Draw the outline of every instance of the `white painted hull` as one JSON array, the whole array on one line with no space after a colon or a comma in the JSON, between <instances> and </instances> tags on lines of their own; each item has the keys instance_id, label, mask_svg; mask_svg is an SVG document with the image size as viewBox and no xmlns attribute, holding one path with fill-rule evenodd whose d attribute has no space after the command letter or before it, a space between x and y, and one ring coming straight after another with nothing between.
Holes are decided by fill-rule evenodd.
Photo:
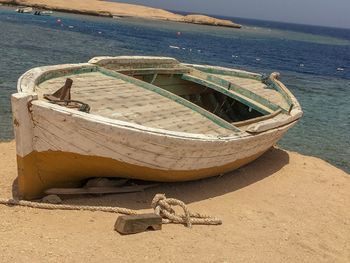
<instances>
[{"instance_id":1,"label":"white painted hull","mask_svg":"<svg viewBox=\"0 0 350 263\"><path fill-rule=\"evenodd\" d=\"M36 170L32 176L28 176L28 171L33 169L25 166L33 166L32 162L23 161L22 169L27 172L19 173L20 190L25 198L30 199L40 196L45 189L59 185L66 186L94 176L98 177L111 176L168 182L193 180L213 176L227 172L254 160L274 145L295 122L257 135L253 135L242 138L197 138L188 134L165 134L156 130L152 131L146 131L141 128L132 127L126 123L112 124L102 118L93 120L83 113L61 111L57 106L35 100L30 108L32 121L32 149L21 155L21 144L17 144L17 150L19 162L35 153L36 162L41 159L40 154L54 154L54 158L46 163L40 162L35 164ZM50 166L56 167L60 163L52 164L56 158L55 153L68 153L67 158L80 158L80 156L89 156L97 159L108 160L107 167L100 167L95 175L82 171L76 174L76 166L83 165L79 163L62 161L61 165L65 166L62 174L57 175L55 179L49 178ZM121 169L117 165L118 172L109 167L112 160L122 164L126 168ZM21 125L16 127L16 134L20 133ZM36 174L41 175L42 178L36 179ZM69 171L74 171L74 175L69 175ZM29 183L29 178L34 185Z\"/></svg>"},{"instance_id":2,"label":"white painted hull","mask_svg":"<svg viewBox=\"0 0 350 263\"><path fill-rule=\"evenodd\" d=\"M135 129L127 125L117 125L89 120L78 114L69 114L51 110L52 106L34 102L32 108L32 117L35 124L33 132L34 137L33 150L38 152L51 151L58 151L110 158L122 162L155 169L184 171L205 169L217 166L223 166L236 160L243 159L256 154L264 152L276 143L291 125L289 125L260 134L243 138L222 139L216 138L197 138L188 136L174 135ZM170 181L177 181L177 178L169 178Z\"/></svg>"}]
</instances>

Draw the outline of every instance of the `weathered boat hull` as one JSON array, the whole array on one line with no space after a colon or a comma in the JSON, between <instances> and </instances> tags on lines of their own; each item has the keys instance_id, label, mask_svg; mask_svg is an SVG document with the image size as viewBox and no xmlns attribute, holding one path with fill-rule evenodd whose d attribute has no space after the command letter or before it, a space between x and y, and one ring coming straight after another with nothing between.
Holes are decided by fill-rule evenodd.
<instances>
[{"instance_id":1,"label":"weathered boat hull","mask_svg":"<svg viewBox=\"0 0 350 263\"><path fill-rule=\"evenodd\" d=\"M189 181L218 175L238 168L256 159L270 148L295 124L302 114L300 106L292 94L288 94L288 90L276 80L270 79L279 87L286 90L286 95L294 106L289 112L271 114L268 118L264 117L247 126L244 131L233 126L227 134L185 132L152 127L102 116L97 114L90 114L54 104L39 98L36 89L42 82L61 74L74 74L75 70L92 71L97 67L91 64L76 64L37 68L29 71L21 77L18 83L18 92L12 96L12 108L17 151L19 193L21 198L30 199L41 197L46 189L52 188L78 186L82 180L94 177L117 177L166 182ZM199 114L194 111L189 114ZM106 73L113 75L110 71Z\"/></svg>"},{"instance_id":2,"label":"weathered boat hull","mask_svg":"<svg viewBox=\"0 0 350 263\"><path fill-rule=\"evenodd\" d=\"M58 106L35 100L28 109L25 119L21 104L25 104L31 98L25 97L18 97L14 95L12 100L17 144L18 175L19 191L22 198L29 199L40 197L46 189L53 187L64 187L77 185L81 180L93 177L121 177L166 182L185 181L198 179L217 175L235 169L256 159L277 142L294 123L253 136L237 139L224 138L192 137L188 134L174 133L165 134L151 129L147 131L130 126L122 122L118 125L107 123L103 118L90 120L91 116L68 109L61 111ZM33 138L30 144L26 144L28 135Z\"/></svg>"}]
</instances>

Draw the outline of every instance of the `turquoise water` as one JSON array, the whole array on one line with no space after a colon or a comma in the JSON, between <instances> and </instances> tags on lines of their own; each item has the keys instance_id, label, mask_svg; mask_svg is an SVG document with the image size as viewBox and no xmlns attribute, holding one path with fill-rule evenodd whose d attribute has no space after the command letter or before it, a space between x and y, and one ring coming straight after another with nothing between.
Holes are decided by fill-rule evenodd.
<instances>
[{"instance_id":1,"label":"turquoise water","mask_svg":"<svg viewBox=\"0 0 350 263\"><path fill-rule=\"evenodd\" d=\"M279 144L284 148L323 158L350 173L350 31L346 30L247 20L235 20L245 26L240 30L175 23L129 19L112 19L62 14L57 13L50 17L43 17L16 13L11 9L0 7L0 140L9 140L14 138L11 123L10 94L16 92L16 82L20 75L32 67L53 64L85 62L93 56L110 55L148 55L171 56L185 62L211 64L246 69L262 73L281 72L283 81L297 97L302 105L305 115L298 125L285 136ZM178 46L177 50L169 46ZM59 17L61 23L56 22ZM181 35L176 34L180 31Z\"/></svg>"}]
</instances>

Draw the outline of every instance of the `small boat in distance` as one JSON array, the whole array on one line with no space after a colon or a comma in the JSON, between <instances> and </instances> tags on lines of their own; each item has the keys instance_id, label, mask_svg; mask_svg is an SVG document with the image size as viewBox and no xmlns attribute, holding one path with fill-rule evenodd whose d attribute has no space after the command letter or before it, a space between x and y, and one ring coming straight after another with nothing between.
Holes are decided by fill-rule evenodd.
<instances>
[{"instance_id":1,"label":"small boat in distance","mask_svg":"<svg viewBox=\"0 0 350 263\"><path fill-rule=\"evenodd\" d=\"M48 66L35 68L22 75L18 82L18 93L12 95L13 116L17 150L19 191L22 198L29 199L41 197L46 189L52 188L80 186L81 181L94 177L118 177L165 182L188 181L217 175L230 171L255 160L275 144L302 117L302 111L298 102L291 92L278 80L279 74L273 73L269 76L233 69L205 65L183 64L172 58L158 57L122 56L124 57L99 57L91 59L89 63Z\"/></svg>"},{"instance_id":2,"label":"small boat in distance","mask_svg":"<svg viewBox=\"0 0 350 263\"><path fill-rule=\"evenodd\" d=\"M38 10L34 12L34 15L49 16L53 14L53 11L47 10L42 11L44 10Z\"/></svg>"},{"instance_id":3,"label":"small boat in distance","mask_svg":"<svg viewBox=\"0 0 350 263\"><path fill-rule=\"evenodd\" d=\"M17 8L15 11L19 13L22 13L29 14L33 12L33 8L31 7L19 7L21 8Z\"/></svg>"}]
</instances>

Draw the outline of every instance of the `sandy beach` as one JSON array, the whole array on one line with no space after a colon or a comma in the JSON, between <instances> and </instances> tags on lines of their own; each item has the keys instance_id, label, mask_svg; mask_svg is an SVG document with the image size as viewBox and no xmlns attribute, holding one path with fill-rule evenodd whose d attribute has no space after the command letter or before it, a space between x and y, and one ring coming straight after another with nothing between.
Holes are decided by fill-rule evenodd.
<instances>
[{"instance_id":1,"label":"sandy beach","mask_svg":"<svg viewBox=\"0 0 350 263\"><path fill-rule=\"evenodd\" d=\"M104 205L127 207L150 213L150 203L155 193L164 193L169 197L179 198L188 204L191 211L204 213L218 217L224 221L222 226L195 226L189 229L181 225L163 225L162 231L148 232L123 237L112 229L118 215L100 212L44 210L19 207L0 206L0 252L2 262L119 262L161 262L318 262L350 262L350 213L348 206L350 199L350 178L348 174L319 159L277 149L272 149L255 162L232 173L218 177L199 181L175 184L165 184L141 193L118 195L108 195L101 197L79 197L63 200L67 204ZM12 186L17 174L14 142L0 143L0 197L10 198L12 194Z\"/></svg>"},{"instance_id":2,"label":"sandy beach","mask_svg":"<svg viewBox=\"0 0 350 263\"><path fill-rule=\"evenodd\" d=\"M228 20L220 19L202 15L191 15L185 16L167 11L162 9L149 7L138 5L105 1L97 0L36 0L0 0L0 3L12 5L24 6L28 6L41 9L46 9L65 12L85 14L90 15L126 17L132 17L148 19L165 20L179 22L219 26L238 28L242 26Z\"/></svg>"}]
</instances>

